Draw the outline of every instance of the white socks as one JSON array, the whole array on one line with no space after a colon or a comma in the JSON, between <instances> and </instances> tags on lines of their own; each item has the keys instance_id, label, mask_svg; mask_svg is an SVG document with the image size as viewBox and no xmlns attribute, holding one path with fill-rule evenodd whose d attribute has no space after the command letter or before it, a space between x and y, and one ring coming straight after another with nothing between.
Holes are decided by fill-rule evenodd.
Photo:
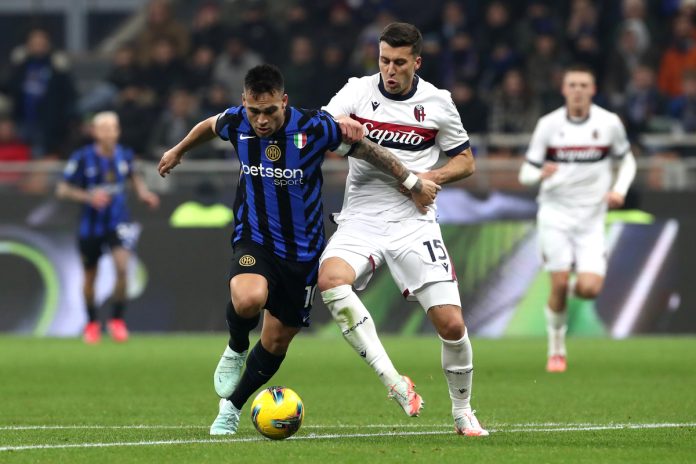
<instances>
[{"instance_id":1,"label":"white socks","mask_svg":"<svg viewBox=\"0 0 696 464\"><path fill-rule=\"evenodd\" d=\"M446 340L441 338L442 344L442 351L441 356L443 371L447 382L452 404L452 414L455 419L461 416L463 411L471 411L470 403L472 382L473 374L473 353L470 341L468 337L468 333L465 328L465 334L460 340Z\"/></svg>"},{"instance_id":2,"label":"white socks","mask_svg":"<svg viewBox=\"0 0 696 464\"><path fill-rule=\"evenodd\" d=\"M338 325L345 339L364 360L375 370L381 381L387 388L400 380L400 376L394 367L379 339L371 316L359 298L353 291L351 285L341 285L320 293L323 301L330 311L334 320Z\"/></svg>"},{"instance_id":3,"label":"white socks","mask_svg":"<svg viewBox=\"0 0 696 464\"><path fill-rule=\"evenodd\" d=\"M552 311L547 305L545 308L545 313L547 325L548 343L548 356L561 355L566 356L565 336L567 331L567 310L560 312Z\"/></svg>"}]
</instances>

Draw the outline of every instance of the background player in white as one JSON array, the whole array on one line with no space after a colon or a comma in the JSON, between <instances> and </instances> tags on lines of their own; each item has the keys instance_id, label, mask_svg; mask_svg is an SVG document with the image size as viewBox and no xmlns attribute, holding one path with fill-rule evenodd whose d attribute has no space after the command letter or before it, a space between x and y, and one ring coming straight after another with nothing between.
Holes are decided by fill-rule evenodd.
<instances>
[{"instance_id":1,"label":"background player in white","mask_svg":"<svg viewBox=\"0 0 696 464\"><path fill-rule=\"evenodd\" d=\"M566 70L562 86L562 92L566 102L564 106L542 117L536 125L519 177L520 182L525 185L541 184L538 197L539 209L537 218L540 249L546 270L551 274L551 292L545 309L548 337L547 372L563 372L566 368L565 336L567 328L566 302L569 289L569 279L572 269L578 274L573 290L579 298L594 299L602 289L606 267L604 236L604 223L607 207L615 208L623 205L625 196L636 172L636 164L622 123L617 115L592 104L592 98L595 93L595 79L591 70L583 66L574 66ZM616 180L611 186L612 169L610 157L622 159Z\"/></svg>"},{"instance_id":2,"label":"background player in white","mask_svg":"<svg viewBox=\"0 0 696 464\"><path fill-rule=\"evenodd\" d=\"M456 432L470 436L480 436L489 434L479 424L469 404L473 371L472 350L463 319L455 273L443 242L434 206L419 210L409 199L400 193L398 183L361 161L351 159L342 212L335 218L339 226L322 256L318 283L324 301L349 344L375 371L390 393L410 416L419 415L423 400L414 390L413 381L397 372L381 344L370 314L353 290L364 288L376 267L386 262L393 277L405 296L415 298L423 307L442 340L442 367L449 387ZM388 148L411 170L440 185L462 179L474 173L474 162L467 134L448 92L436 88L415 75L421 64L422 37L417 27L404 23L392 23L385 28L380 38L379 74L350 79L325 108L338 118L350 117L363 123L368 138ZM442 150L450 157L443 167L432 170Z\"/></svg>"}]
</instances>

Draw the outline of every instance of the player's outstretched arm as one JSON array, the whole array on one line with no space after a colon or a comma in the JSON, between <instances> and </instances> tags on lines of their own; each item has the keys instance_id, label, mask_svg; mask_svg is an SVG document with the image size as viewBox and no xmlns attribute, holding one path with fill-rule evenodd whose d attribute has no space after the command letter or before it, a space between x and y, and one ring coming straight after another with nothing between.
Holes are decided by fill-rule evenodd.
<instances>
[{"instance_id":1,"label":"player's outstretched arm","mask_svg":"<svg viewBox=\"0 0 696 464\"><path fill-rule=\"evenodd\" d=\"M150 191L142 177L138 174L133 173L131 179L134 188L139 199L152 209L158 208L160 201L159 197L155 192Z\"/></svg>"},{"instance_id":2,"label":"player's outstretched arm","mask_svg":"<svg viewBox=\"0 0 696 464\"><path fill-rule=\"evenodd\" d=\"M214 116L202 121L192 128L190 132L175 146L164 153L158 166L158 172L163 178L176 166L181 163L181 160L186 152L199 145L211 140L216 137L215 124L218 116Z\"/></svg>"},{"instance_id":3,"label":"player's outstretched arm","mask_svg":"<svg viewBox=\"0 0 696 464\"><path fill-rule=\"evenodd\" d=\"M413 173L395 156L390 151L366 138L364 138L353 145L353 151L348 155L360 159L365 160L379 169L395 178L407 189L411 191L413 200L416 204L421 212L427 212L427 206L433 204L437 193L441 188L439 185L427 179L422 179L418 177Z\"/></svg>"}]
</instances>

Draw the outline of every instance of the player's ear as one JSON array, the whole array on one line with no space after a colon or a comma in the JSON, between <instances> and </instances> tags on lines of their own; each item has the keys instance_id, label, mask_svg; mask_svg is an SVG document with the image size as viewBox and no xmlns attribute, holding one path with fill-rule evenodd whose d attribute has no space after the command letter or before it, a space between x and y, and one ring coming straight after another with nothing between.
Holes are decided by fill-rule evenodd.
<instances>
[{"instance_id":1,"label":"player's ear","mask_svg":"<svg viewBox=\"0 0 696 464\"><path fill-rule=\"evenodd\" d=\"M284 94L282 98L282 100L283 104L282 109L286 109L285 108L288 104L288 95L286 94Z\"/></svg>"},{"instance_id":2,"label":"player's ear","mask_svg":"<svg viewBox=\"0 0 696 464\"><path fill-rule=\"evenodd\" d=\"M421 69L420 68L422 63L422 59L421 56L417 56L415 59L415 70Z\"/></svg>"}]
</instances>

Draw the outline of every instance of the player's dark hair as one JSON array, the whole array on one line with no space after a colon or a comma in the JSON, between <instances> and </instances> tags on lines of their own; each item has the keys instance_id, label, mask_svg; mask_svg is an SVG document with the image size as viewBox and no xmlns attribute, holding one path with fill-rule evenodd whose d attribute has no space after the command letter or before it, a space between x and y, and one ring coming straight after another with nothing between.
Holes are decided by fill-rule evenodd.
<instances>
[{"instance_id":1,"label":"player's dark hair","mask_svg":"<svg viewBox=\"0 0 696 464\"><path fill-rule=\"evenodd\" d=\"M420 56L422 49L423 39L421 33L418 28L411 24L399 22L394 22L386 26L379 39L380 42L384 41L385 42L392 47L397 48L395 47L411 46L411 51L414 56Z\"/></svg>"},{"instance_id":2,"label":"player's dark hair","mask_svg":"<svg viewBox=\"0 0 696 464\"><path fill-rule=\"evenodd\" d=\"M572 64L568 66L564 69L564 75L570 72L582 72L587 73L593 76L594 78L595 74L595 73L593 69L587 65L582 63L575 63L577 64Z\"/></svg>"},{"instance_id":3,"label":"player's dark hair","mask_svg":"<svg viewBox=\"0 0 696 464\"><path fill-rule=\"evenodd\" d=\"M251 68L247 73L244 80L244 90L252 95L258 95L266 93L272 94L276 92L284 93L284 80L280 71L276 66L269 64L263 64Z\"/></svg>"}]
</instances>

